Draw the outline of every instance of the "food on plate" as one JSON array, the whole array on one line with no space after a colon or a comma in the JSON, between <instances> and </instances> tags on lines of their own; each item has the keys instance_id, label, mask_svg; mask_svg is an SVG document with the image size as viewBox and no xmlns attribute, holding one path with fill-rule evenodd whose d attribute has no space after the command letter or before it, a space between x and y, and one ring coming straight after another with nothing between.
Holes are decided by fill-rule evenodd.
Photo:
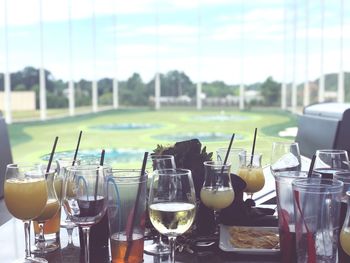
<instances>
[{"instance_id":1,"label":"food on plate","mask_svg":"<svg viewBox=\"0 0 350 263\"><path fill-rule=\"evenodd\" d=\"M235 248L256 249L274 249L279 247L279 237L277 233L269 230L259 229L248 227L233 226L229 228L230 242Z\"/></svg>"}]
</instances>

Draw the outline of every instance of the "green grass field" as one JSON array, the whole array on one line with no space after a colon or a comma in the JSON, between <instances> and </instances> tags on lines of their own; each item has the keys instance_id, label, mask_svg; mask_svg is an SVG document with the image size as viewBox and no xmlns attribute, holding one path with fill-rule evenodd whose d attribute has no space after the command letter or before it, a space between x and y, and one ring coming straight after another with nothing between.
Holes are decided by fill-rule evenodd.
<instances>
[{"instance_id":1,"label":"green grass field","mask_svg":"<svg viewBox=\"0 0 350 263\"><path fill-rule=\"evenodd\" d=\"M174 109L164 109L157 111L146 109L132 109L114 110L74 117L70 117L42 122L36 122L16 123L9 126L9 130L14 160L18 162L30 162L40 160L41 156L50 152L55 135L60 137L56 152L74 150L79 131L83 130L83 137L81 143L81 149L100 149L105 148L126 149L138 149L153 150L157 144L169 145L177 142L170 139L160 139L156 136L173 135L178 135L182 133L192 133L194 138L196 133L222 133L228 135L234 132L241 137L234 142L234 147L242 147L250 149L253 139L254 127L258 128L256 151L263 153L263 163L268 163L272 141L284 141L291 140L295 138L278 138L278 132L292 126L296 126L296 116L277 110L246 111L207 109L201 111L185 108L176 108ZM101 130L92 128L92 126L110 124L121 124L123 123L152 124L159 125L159 127L151 129L121 130ZM201 143L210 151L214 151L219 147L228 145L229 139ZM217 121L199 120L203 116L209 117L218 116L229 116L238 120ZM141 159L139 164L131 163L121 163L116 166L122 167L141 165Z\"/></svg>"}]
</instances>

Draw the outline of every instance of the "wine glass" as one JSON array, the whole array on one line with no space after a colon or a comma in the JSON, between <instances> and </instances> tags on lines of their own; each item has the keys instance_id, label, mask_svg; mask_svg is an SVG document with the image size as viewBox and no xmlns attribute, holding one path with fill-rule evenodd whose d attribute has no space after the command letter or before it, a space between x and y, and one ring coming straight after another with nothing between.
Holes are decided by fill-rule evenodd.
<instances>
[{"instance_id":1,"label":"wine glass","mask_svg":"<svg viewBox=\"0 0 350 263\"><path fill-rule=\"evenodd\" d=\"M196 202L194 186L191 171L184 169L165 169L155 171L151 183L149 197L149 216L154 227L162 234L168 236L171 250L170 257L170 262L175 263L175 241L176 237L186 232L191 226L194 220Z\"/></svg>"},{"instance_id":2,"label":"wine glass","mask_svg":"<svg viewBox=\"0 0 350 263\"><path fill-rule=\"evenodd\" d=\"M45 172L46 181L47 185L48 196L46 205L44 209L38 217L34 218L38 225L39 229L39 234L36 240L35 246L33 247L32 252L38 254L43 254L47 253L52 252L59 248L59 244L55 242L46 242L44 234L44 227L46 222L55 216L60 208L60 202L56 194L55 186L55 182L56 170L52 169L48 172Z\"/></svg>"},{"instance_id":3,"label":"wine glass","mask_svg":"<svg viewBox=\"0 0 350 263\"><path fill-rule=\"evenodd\" d=\"M30 253L30 224L31 220L39 216L42 212L47 204L48 196L47 184L45 178L45 173L37 166L30 165L8 164L6 170L6 177L4 185L4 195L7 208L12 215L18 219L22 220L24 223L25 237L25 259L19 262L27 263L31 262L48 263L46 259L36 257L32 257Z\"/></svg>"},{"instance_id":4,"label":"wine glass","mask_svg":"<svg viewBox=\"0 0 350 263\"><path fill-rule=\"evenodd\" d=\"M151 154L148 160L148 170L152 171L164 169L174 169L176 168L174 156L172 155L165 155ZM159 236L153 241L155 242L144 247L144 251L148 253L156 255L169 254L170 252L170 247L162 241L162 236L160 233ZM148 173L152 175L154 173ZM148 178L151 179L151 177Z\"/></svg>"},{"instance_id":5,"label":"wine glass","mask_svg":"<svg viewBox=\"0 0 350 263\"><path fill-rule=\"evenodd\" d=\"M216 230L218 226L218 214L220 210L225 208L229 206L233 202L234 198L234 192L231 181L230 172L231 164L224 164L220 162L208 161L204 162L205 176L205 180L203 184L202 188L200 192L200 198L204 205L214 210Z\"/></svg>"},{"instance_id":6,"label":"wine glass","mask_svg":"<svg viewBox=\"0 0 350 263\"><path fill-rule=\"evenodd\" d=\"M106 167L94 165L81 165L79 166L71 166L66 168L66 175L63 190L63 206L70 220L81 228L83 233L85 246L84 249L85 262L90 263L89 244L89 239L90 227L98 223L105 214L107 206L107 194L106 185L107 171Z\"/></svg>"},{"instance_id":7,"label":"wine glass","mask_svg":"<svg viewBox=\"0 0 350 263\"><path fill-rule=\"evenodd\" d=\"M271 157L271 162L270 169L273 175L278 172L297 171L301 171L301 159L300 155L299 146L297 142L273 142L272 146Z\"/></svg>"},{"instance_id":8,"label":"wine glass","mask_svg":"<svg viewBox=\"0 0 350 263\"><path fill-rule=\"evenodd\" d=\"M323 179L324 178L328 178L332 179L334 174L338 172L349 170L349 162L348 155L347 151L343 150L327 149L325 150L317 150L316 153L316 157L314 166L313 170L321 174Z\"/></svg>"},{"instance_id":9,"label":"wine glass","mask_svg":"<svg viewBox=\"0 0 350 263\"><path fill-rule=\"evenodd\" d=\"M252 199L254 193L258 192L264 187L265 183L265 179L262 167L261 165L262 155L258 153L254 153L253 155L245 153L244 151L239 154L240 162L240 167L238 172L238 176L242 178L246 182L246 187L244 190L250 197Z\"/></svg>"},{"instance_id":10,"label":"wine glass","mask_svg":"<svg viewBox=\"0 0 350 263\"><path fill-rule=\"evenodd\" d=\"M74 229L76 226L76 224L70 220L68 215L65 212L63 208L63 214L62 212L60 227L65 228L67 232L68 236L68 241L67 248L72 248L72 249L76 248L76 247L73 242L72 234ZM67 167L72 166L73 162L73 158L71 157L63 157L56 160L57 165L58 169L58 176L63 182L65 177L66 169ZM80 161L81 160L77 159L74 161L74 165L80 165ZM63 192L63 190L60 191Z\"/></svg>"}]
</instances>

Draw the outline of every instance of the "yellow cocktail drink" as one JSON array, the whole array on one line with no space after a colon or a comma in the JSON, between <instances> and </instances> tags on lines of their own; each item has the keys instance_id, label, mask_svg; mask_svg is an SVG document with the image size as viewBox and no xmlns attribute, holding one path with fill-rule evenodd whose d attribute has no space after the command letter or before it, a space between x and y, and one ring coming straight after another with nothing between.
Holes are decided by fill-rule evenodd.
<instances>
[{"instance_id":1,"label":"yellow cocktail drink","mask_svg":"<svg viewBox=\"0 0 350 263\"><path fill-rule=\"evenodd\" d=\"M344 228L346 229L342 229L340 236L340 242L343 249L350 257L350 229L348 228Z\"/></svg>"},{"instance_id":2,"label":"yellow cocktail drink","mask_svg":"<svg viewBox=\"0 0 350 263\"><path fill-rule=\"evenodd\" d=\"M228 187L212 188L214 187L203 187L200 193L200 197L205 206L212 209L216 210L220 210L227 207L233 202L234 198L234 192L232 188Z\"/></svg>"},{"instance_id":3,"label":"yellow cocktail drink","mask_svg":"<svg viewBox=\"0 0 350 263\"><path fill-rule=\"evenodd\" d=\"M244 190L246 193L251 194L259 191L263 188L265 183L265 179L262 168L248 167L241 167L238 171L238 176L242 178L246 183L246 187Z\"/></svg>"},{"instance_id":4,"label":"yellow cocktail drink","mask_svg":"<svg viewBox=\"0 0 350 263\"><path fill-rule=\"evenodd\" d=\"M50 199L46 201L48 202L47 203L44 209L40 215L36 218L35 217L35 221L42 222L52 218L58 211L60 206L60 204L58 200L56 199Z\"/></svg>"},{"instance_id":5,"label":"yellow cocktail drink","mask_svg":"<svg viewBox=\"0 0 350 263\"><path fill-rule=\"evenodd\" d=\"M5 203L10 213L15 217L22 220L30 220L40 215L45 207L47 202L48 195L47 184L45 178L26 178L24 179L12 178L6 180L4 186Z\"/></svg>"}]
</instances>

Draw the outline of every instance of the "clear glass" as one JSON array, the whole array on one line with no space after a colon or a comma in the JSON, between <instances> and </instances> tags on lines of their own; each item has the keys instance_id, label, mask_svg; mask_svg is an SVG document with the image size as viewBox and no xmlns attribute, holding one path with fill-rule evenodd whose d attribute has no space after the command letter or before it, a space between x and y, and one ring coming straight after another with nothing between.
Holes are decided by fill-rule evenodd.
<instances>
[{"instance_id":1,"label":"clear glass","mask_svg":"<svg viewBox=\"0 0 350 263\"><path fill-rule=\"evenodd\" d=\"M301 159L300 155L299 146L297 142L274 142L272 145L270 168L270 169L273 175L274 174L278 172L293 171L300 171L301 169Z\"/></svg>"},{"instance_id":2,"label":"clear glass","mask_svg":"<svg viewBox=\"0 0 350 263\"><path fill-rule=\"evenodd\" d=\"M89 237L90 227L100 221L106 212L107 204L107 187L106 183L107 177L107 172L111 169L102 166L92 165L82 165L78 166L67 167L66 170L65 180L63 190L63 204L65 211L69 217L70 220L81 228L83 232L85 248L84 249L84 258L86 263L90 263L89 244Z\"/></svg>"},{"instance_id":3,"label":"clear glass","mask_svg":"<svg viewBox=\"0 0 350 263\"><path fill-rule=\"evenodd\" d=\"M196 204L195 191L191 171L184 169L166 169L155 171L151 183L149 195L149 216L154 227L162 234L168 236L171 250L170 257L170 262L175 263L175 240L177 236L181 235L190 229L195 217Z\"/></svg>"},{"instance_id":4,"label":"clear glass","mask_svg":"<svg viewBox=\"0 0 350 263\"><path fill-rule=\"evenodd\" d=\"M331 149L333 150L317 150L316 153L316 158L314 167L314 171L318 172L318 173L322 174L322 177L325 178L332 179L335 173L337 172L349 170L349 162L348 155L347 151L343 150L335 150Z\"/></svg>"},{"instance_id":5,"label":"clear glass","mask_svg":"<svg viewBox=\"0 0 350 263\"><path fill-rule=\"evenodd\" d=\"M232 185L230 173L231 164L223 164L222 162L206 161L204 163L205 179L202 188L200 192L200 198L204 205L209 208L214 210L216 228L218 231L218 214L220 210L229 206L233 202L234 198L234 191Z\"/></svg>"},{"instance_id":6,"label":"clear glass","mask_svg":"<svg viewBox=\"0 0 350 263\"><path fill-rule=\"evenodd\" d=\"M35 262L48 262L45 258L33 257L30 253L30 223L32 219L37 217L41 214L45 207L47 202L48 196L47 184L45 178L45 174L39 166L20 164L8 164L6 170L4 189L4 197L7 208L12 215L18 219L22 220L24 223L25 237L25 259L19 261L24 263Z\"/></svg>"},{"instance_id":7,"label":"clear glass","mask_svg":"<svg viewBox=\"0 0 350 263\"><path fill-rule=\"evenodd\" d=\"M176 167L175 160L173 155L163 155L151 154L149 158L147 163L149 175L152 175L154 170L167 169L175 169ZM162 241L162 236L160 233L159 236L153 241L155 242L144 247L145 252L155 255L160 255L169 254L170 252L170 246ZM151 176L149 176L149 180L151 180Z\"/></svg>"},{"instance_id":8,"label":"clear glass","mask_svg":"<svg viewBox=\"0 0 350 263\"><path fill-rule=\"evenodd\" d=\"M294 205L296 241L296 252L298 262L318 262L337 263L337 256L339 233L339 225L341 198L343 186L343 182L331 179L310 178L304 179L297 179L292 182Z\"/></svg>"},{"instance_id":9,"label":"clear glass","mask_svg":"<svg viewBox=\"0 0 350 263\"><path fill-rule=\"evenodd\" d=\"M350 191L348 191L346 192L347 200L347 210L344 223L342 226L342 227L340 235L340 244L343 250L347 255L349 257L345 258L348 260L345 262L350 262L348 261L350 258Z\"/></svg>"},{"instance_id":10,"label":"clear glass","mask_svg":"<svg viewBox=\"0 0 350 263\"><path fill-rule=\"evenodd\" d=\"M112 258L112 262L143 262L145 224L147 185L147 173L141 175L141 170L113 169L108 179L108 219L109 227L110 249Z\"/></svg>"},{"instance_id":11,"label":"clear glass","mask_svg":"<svg viewBox=\"0 0 350 263\"><path fill-rule=\"evenodd\" d=\"M240 165L238 173L238 176L242 178L245 182L247 187L243 190L252 198L253 194L259 191L264 187L265 183L265 179L262 167L261 165L262 155L256 152L253 156L243 152L239 154L240 161Z\"/></svg>"},{"instance_id":12,"label":"clear glass","mask_svg":"<svg viewBox=\"0 0 350 263\"><path fill-rule=\"evenodd\" d=\"M74 245L72 235L73 231L76 226L76 224L70 220L68 215L66 214L64 209L62 209L61 214L60 227L65 228L67 232L68 236L68 241L67 248L71 248L73 249L78 247ZM60 158L56 160L57 167L58 171L58 180L62 180L63 183L65 175L66 171L66 168L72 166L73 164L73 157L66 157L64 158ZM77 158L74 163L75 166L80 165L81 161ZM61 190L61 196L63 191L64 190Z\"/></svg>"},{"instance_id":13,"label":"clear glass","mask_svg":"<svg viewBox=\"0 0 350 263\"><path fill-rule=\"evenodd\" d=\"M231 163L231 173L237 174L239 167L239 153L244 152L246 152L246 150L242 148L231 148L229 154L227 162L230 163ZM225 159L227 152L228 149L224 147L223 148L219 148L216 150L217 156L217 161L223 163Z\"/></svg>"},{"instance_id":14,"label":"clear glass","mask_svg":"<svg viewBox=\"0 0 350 263\"><path fill-rule=\"evenodd\" d=\"M61 203L56 194L55 183L55 178L57 174L55 169L45 173L48 194L46 206L42 212L38 217L34 218L33 223L36 222L39 228L39 233L36 237L36 241L35 245L32 249L32 253L37 254L43 254L47 253L52 252L59 248L59 243L55 242L46 242L44 234L45 223L52 218L56 216L60 208Z\"/></svg>"}]
</instances>

